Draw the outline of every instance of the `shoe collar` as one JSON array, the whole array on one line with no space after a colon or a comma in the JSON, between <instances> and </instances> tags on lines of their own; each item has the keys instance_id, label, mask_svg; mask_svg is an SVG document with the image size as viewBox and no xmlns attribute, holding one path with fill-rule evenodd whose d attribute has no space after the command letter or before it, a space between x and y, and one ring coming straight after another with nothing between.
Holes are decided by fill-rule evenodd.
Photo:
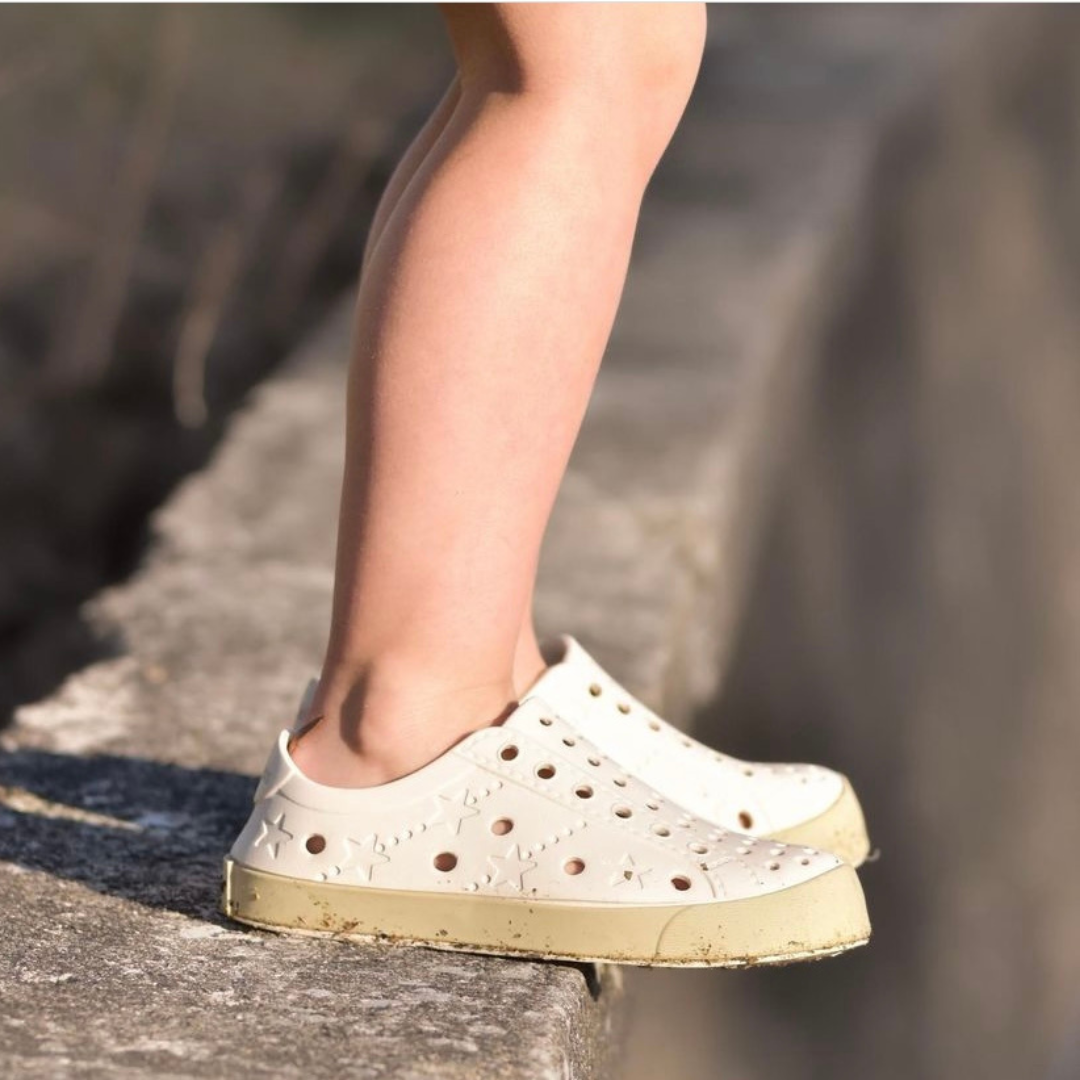
<instances>
[{"instance_id":1,"label":"shoe collar","mask_svg":"<svg viewBox=\"0 0 1080 1080\"><path fill-rule=\"evenodd\" d=\"M580 718L580 702L587 689L599 687L603 690L616 690L625 696L625 691L617 685L584 647L572 635L564 634L544 642L540 650L548 665L522 695L522 700L537 697L559 712L569 710L571 715ZM599 691L592 689L594 696Z\"/></svg>"},{"instance_id":2,"label":"shoe collar","mask_svg":"<svg viewBox=\"0 0 1080 1080\"><path fill-rule=\"evenodd\" d=\"M510 731L521 734L535 741L544 728L539 722L540 718L556 717L556 711L538 696L532 696L527 700L521 701L501 724L485 726L465 736L432 761L409 774L384 784L365 788L339 788L317 783L306 776L297 766L290 753L289 746L295 731L290 728L283 729L278 736L254 795L254 801L258 802L277 793L287 785L304 793L300 799L364 801L372 797L408 796L414 790L423 791L432 784L431 773L452 771L461 765L463 754L474 749L476 745L491 738L491 731Z\"/></svg>"}]
</instances>

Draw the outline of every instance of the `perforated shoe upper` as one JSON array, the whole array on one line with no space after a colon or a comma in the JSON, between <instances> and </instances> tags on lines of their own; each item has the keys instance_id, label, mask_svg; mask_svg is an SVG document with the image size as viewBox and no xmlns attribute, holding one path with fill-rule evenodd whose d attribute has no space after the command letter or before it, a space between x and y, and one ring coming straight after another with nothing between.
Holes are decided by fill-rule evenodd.
<instances>
[{"instance_id":1,"label":"perforated shoe upper","mask_svg":"<svg viewBox=\"0 0 1080 1080\"><path fill-rule=\"evenodd\" d=\"M674 796L693 813L726 828L765 836L798 826L823 814L838 801L845 788L844 776L821 766L805 764L773 764L745 761L714 751L662 719L613 679L572 636L562 635L550 651L562 657L548 667L529 690L574 724L580 733L656 790Z\"/></svg>"},{"instance_id":2,"label":"perforated shoe upper","mask_svg":"<svg viewBox=\"0 0 1080 1080\"><path fill-rule=\"evenodd\" d=\"M255 809L232 849L231 856L249 867L308 880L386 889L454 891L501 896L599 903L686 903L743 899L795 886L842 865L835 856L812 849L762 840L703 821L618 765L535 694L516 708L504 724L476 731L427 766L396 781L375 787L348 789L316 784L301 773L289 754L289 731L279 736L255 795Z\"/></svg>"}]
</instances>

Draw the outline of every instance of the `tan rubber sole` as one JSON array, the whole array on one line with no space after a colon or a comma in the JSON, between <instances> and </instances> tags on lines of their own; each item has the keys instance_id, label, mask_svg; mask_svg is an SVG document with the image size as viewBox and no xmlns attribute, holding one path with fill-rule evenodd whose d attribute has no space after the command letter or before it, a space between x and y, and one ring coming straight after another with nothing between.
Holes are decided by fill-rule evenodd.
<instances>
[{"instance_id":1,"label":"tan rubber sole","mask_svg":"<svg viewBox=\"0 0 1080 1080\"><path fill-rule=\"evenodd\" d=\"M859 867L865 862L870 852L870 842L863 813L858 799L850 784L845 780L843 791L831 807L817 817L792 828L773 834L768 838L782 842L812 847L833 853L854 867Z\"/></svg>"},{"instance_id":2,"label":"tan rubber sole","mask_svg":"<svg viewBox=\"0 0 1080 1080\"><path fill-rule=\"evenodd\" d=\"M315 934L499 955L654 966L744 967L825 958L868 942L871 928L857 877L851 866L841 866L804 884L756 898L720 903L655 905L591 904L383 889L306 881L256 870L226 858L222 911L231 918L248 925L279 932Z\"/></svg>"}]
</instances>

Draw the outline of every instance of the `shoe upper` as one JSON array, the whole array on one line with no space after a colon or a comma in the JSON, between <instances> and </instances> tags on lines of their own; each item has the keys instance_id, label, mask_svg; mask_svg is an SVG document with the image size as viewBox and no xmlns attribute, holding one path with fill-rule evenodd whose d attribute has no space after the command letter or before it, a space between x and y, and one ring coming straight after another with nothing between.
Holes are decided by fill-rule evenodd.
<instances>
[{"instance_id":1,"label":"shoe upper","mask_svg":"<svg viewBox=\"0 0 1080 1080\"><path fill-rule=\"evenodd\" d=\"M290 731L280 733L257 789L253 812L230 852L233 859L254 868L313 881L396 890L431 890L596 903L686 903L745 899L795 886L842 865L835 856L808 848L762 840L703 821L615 763L536 695L519 705L503 724L478 730L418 771L378 787L347 789L318 784L302 774L289 754Z\"/></svg>"},{"instance_id":2,"label":"shoe upper","mask_svg":"<svg viewBox=\"0 0 1080 1080\"><path fill-rule=\"evenodd\" d=\"M614 680L572 636L563 635L546 651L559 658L537 679L526 696L536 694L607 754L661 793L677 793L678 800L694 813L727 829L765 836L800 825L826 812L842 796L847 782L841 774L817 765L748 762L712 750L659 717Z\"/></svg>"}]
</instances>

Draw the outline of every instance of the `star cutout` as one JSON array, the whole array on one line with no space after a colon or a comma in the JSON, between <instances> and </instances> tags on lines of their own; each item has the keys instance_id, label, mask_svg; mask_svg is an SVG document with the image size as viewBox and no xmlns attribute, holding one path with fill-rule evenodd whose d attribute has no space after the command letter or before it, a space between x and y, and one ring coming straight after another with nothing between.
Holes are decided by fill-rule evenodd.
<instances>
[{"instance_id":1,"label":"star cutout","mask_svg":"<svg viewBox=\"0 0 1080 1080\"><path fill-rule=\"evenodd\" d=\"M293 834L284 829L285 815L283 811L274 819L263 819L260 823L260 832L253 845L255 848L265 843L271 858L277 859L280 848L293 839Z\"/></svg>"},{"instance_id":2,"label":"star cutout","mask_svg":"<svg viewBox=\"0 0 1080 1080\"><path fill-rule=\"evenodd\" d=\"M375 867L389 861L389 857L376 849L378 842L378 835L372 834L361 840L346 837L344 841L347 853L341 865L342 869L355 869L362 880L370 882Z\"/></svg>"},{"instance_id":3,"label":"star cutout","mask_svg":"<svg viewBox=\"0 0 1080 1080\"><path fill-rule=\"evenodd\" d=\"M496 887L501 884L507 884L514 890L519 892L523 891L523 876L537 866L536 862L523 857L519 845L515 844L509 848L505 856L489 856L488 860L495 872L492 878L491 885Z\"/></svg>"},{"instance_id":4,"label":"star cutout","mask_svg":"<svg viewBox=\"0 0 1080 1080\"><path fill-rule=\"evenodd\" d=\"M613 886L632 883L636 883L640 889L644 889L645 885L644 880L645 875L652 873L652 868L638 867L631 855L626 854L621 861L617 870L610 882Z\"/></svg>"},{"instance_id":5,"label":"star cutout","mask_svg":"<svg viewBox=\"0 0 1080 1080\"><path fill-rule=\"evenodd\" d=\"M466 789L457 796L452 797L440 794L435 796L436 808L436 815L425 823L432 827L444 823L452 835L458 835L463 820L480 813L479 809L472 805L468 805L469 791Z\"/></svg>"}]
</instances>

